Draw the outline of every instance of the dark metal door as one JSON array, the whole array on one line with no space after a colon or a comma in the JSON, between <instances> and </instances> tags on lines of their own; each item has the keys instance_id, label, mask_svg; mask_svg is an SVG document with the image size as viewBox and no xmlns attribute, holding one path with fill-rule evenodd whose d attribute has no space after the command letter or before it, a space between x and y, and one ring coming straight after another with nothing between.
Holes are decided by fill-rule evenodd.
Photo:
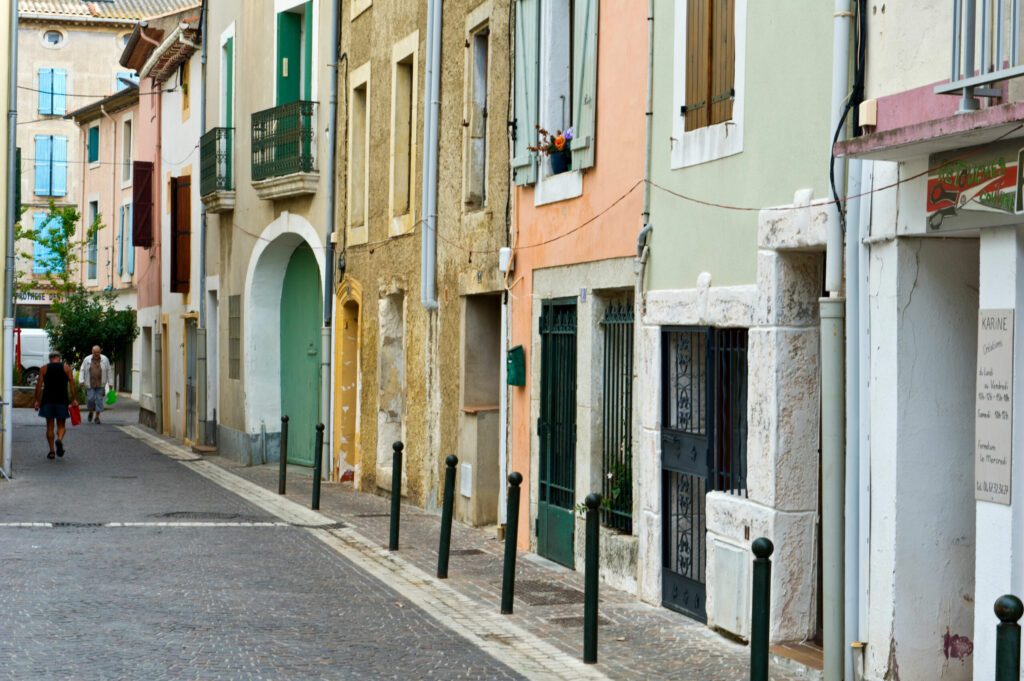
<instances>
[{"instance_id":1,"label":"dark metal door","mask_svg":"<svg viewBox=\"0 0 1024 681\"><path fill-rule=\"evenodd\" d=\"M539 554L568 567L574 567L574 528L576 421L576 394L577 312L575 299L543 301L540 324L541 346L541 397L538 430L540 445L540 461L537 530Z\"/></svg>"},{"instance_id":2,"label":"dark metal door","mask_svg":"<svg viewBox=\"0 0 1024 681\"><path fill-rule=\"evenodd\" d=\"M662 381L663 427L662 431L663 605L691 616L701 621L706 621L705 601L706 531L706 494L711 479L713 418L715 412L708 407L711 399L711 332L707 328L666 331L663 335L663 374Z\"/></svg>"},{"instance_id":3,"label":"dark metal door","mask_svg":"<svg viewBox=\"0 0 1024 681\"><path fill-rule=\"evenodd\" d=\"M663 605L706 622L706 493L713 490L746 495L747 330L741 329L685 328L666 330L663 335L663 427L662 431Z\"/></svg>"}]
</instances>

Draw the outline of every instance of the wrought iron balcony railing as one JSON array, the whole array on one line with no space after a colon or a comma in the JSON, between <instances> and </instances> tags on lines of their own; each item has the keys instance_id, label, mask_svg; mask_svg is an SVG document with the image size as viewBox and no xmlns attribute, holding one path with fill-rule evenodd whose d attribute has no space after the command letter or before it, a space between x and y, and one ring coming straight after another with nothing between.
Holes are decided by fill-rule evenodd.
<instances>
[{"instance_id":1,"label":"wrought iron balcony railing","mask_svg":"<svg viewBox=\"0 0 1024 681\"><path fill-rule=\"evenodd\" d=\"M201 196L206 196L219 191L234 191L233 162L233 128L215 128L202 135L200 142L200 165L201 171L200 186Z\"/></svg>"},{"instance_id":2,"label":"wrought iron balcony railing","mask_svg":"<svg viewBox=\"0 0 1024 681\"><path fill-rule=\"evenodd\" d=\"M317 172L314 146L316 101L297 101L252 114L252 180L257 181L299 173Z\"/></svg>"},{"instance_id":3,"label":"wrought iron balcony railing","mask_svg":"<svg viewBox=\"0 0 1024 681\"><path fill-rule=\"evenodd\" d=\"M961 95L961 112L979 109L978 97L1003 97L1003 89L990 87L995 83L1024 75L1024 66L1020 57L1021 25L1021 0L953 0L951 71L950 82L936 87L935 93Z\"/></svg>"}]
</instances>

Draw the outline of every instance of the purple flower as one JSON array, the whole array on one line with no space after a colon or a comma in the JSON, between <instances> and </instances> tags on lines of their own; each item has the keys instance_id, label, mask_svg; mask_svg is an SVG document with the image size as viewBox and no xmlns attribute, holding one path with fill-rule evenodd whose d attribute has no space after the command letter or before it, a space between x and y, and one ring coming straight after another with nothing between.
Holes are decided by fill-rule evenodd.
<instances>
[{"instance_id":1,"label":"purple flower","mask_svg":"<svg viewBox=\"0 0 1024 681\"><path fill-rule=\"evenodd\" d=\"M573 127L566 129L563 134L566 141L570 141L574 138L574 134Z\"/></svg>"}]
</instances>

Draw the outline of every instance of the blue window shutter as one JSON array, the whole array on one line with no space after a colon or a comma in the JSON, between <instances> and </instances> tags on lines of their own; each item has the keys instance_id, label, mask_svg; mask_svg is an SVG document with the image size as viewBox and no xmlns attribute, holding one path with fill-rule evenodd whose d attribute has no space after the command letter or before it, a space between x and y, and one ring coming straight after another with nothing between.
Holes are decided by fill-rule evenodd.
<instances>
[{"instance_id":1,"label":"blue window shutter","mask_svg":"<svg viewBox=\"0 0 1024 681\"><path fill-rule=\"evenodd\" d=\"M536 129L538 114L540 26L540 0L517 0L515 35L514 92L514 146L511 164L515 175L515 184L520 186L535 183L537 176L537 163L536 154L527 148L537 143Z\"/></svg>"},{"instance_id":2,"label":"blue window shutter","mask_svg":"<svg viewBox=\"0 0 1024 681\"><path fill-rule=\"evenodd\" d=\"M52 156L51 152L52 140L51 136L45 135L35 135L35 146L34 159L35 169L34 192L37 196L49 196L51 192L51 160Z\"/></svg>"},{"instance_id":3,"label":"blue window shutter","mask_svg":"<svg viewBox=\"0 0 1024 681\"><path fill-rule=\"evenodd\" d=\"M52 141L52 196L59 197L65 196L67 192L68 156L67 157L68 145L68 141L67 137L61 136L53 136Z\"/></svg>"},{"instance_id":4,"label":"blue window shutter","mask_svg":"<svg viewBox=\"0 0 1024 681\"><path fill-rule=\"evenodd\" d=\"M119 208L119 216L118 245L118 272L121 277L124 273L124 252L125 248L124 239L125 228L124 211L124 207L123 206Z\"/></svg>"},{"instance_id":5,"label":"blue window shutter","mask_svg":"<svg viewBox=\"0 0 1024 681\"><path fill-rule=\"evenodd\" d=\"M52 114L57 115L65 115L67 112L66 105L67 83L67 72L63 69L54 69L52 78L53 86Z\"/></svg>"},{"instance_id":6,"label":"blue window shutter","mask_svg":"<svg viewBox=\"0 0 1024 681\"><path fill-rule=\"evenodd\" d=\"M573 86L574 138L571 143L572 157L572 167L577 170L593 166L595 161L595 144L597 77L598 0L577 0L575 6L573 50Z\"/></svg>"},{"instance_id":7,"label":"blue window shutter","mask_svg":"<svg viewBox=\"0 0 1024 681\"><path fill-rule=\"evenodd\" d=\"M53 113L53 69L47 68L42 68L38 70L38 90L39 114L44 115L49 115Z\"/></svg>"},{"instance_id":8,"label":"blue window shutter","mask_svg":"<svg viewBox=\"0 0 1024 681\"><path fill-rule=\"evenodd\" d=\"M49 269L46 260L49 250L37 242L33 242L33 274L45 274ZM38 235L42 232L43 224L46 214L42 212L35 212L33 215L33 226L34 232Z\"/></svg>"},{"instance_id":9,"label":"blue window shutter","mask_svg":"<svg viewBox=\"0 0 1024 681\"><path fill-rule=\"evenodd\" d=\"M62 220L58 217L56 217L47 224L45 228L47 235L51 235L62 227ZM63 264L59 262L55 262L50 266L50 271L56 273L63 273L64 269ZM52 257L55 255L52 250L47 249L48 256Z\"/></svg>"},{"instance_id":10,"label":"blue window shutter","mask_svg":"<svg viewBox=\"0 0 1024 681\"><path fill-rule=\"evenodd\" d=\"M129 204L125 206L125 231L127 243L127 269L129 275L134 275L135 269L135 248L133 240L133 232L132 228L133 222L133 206Z\"/></svg>"}]
</instances>

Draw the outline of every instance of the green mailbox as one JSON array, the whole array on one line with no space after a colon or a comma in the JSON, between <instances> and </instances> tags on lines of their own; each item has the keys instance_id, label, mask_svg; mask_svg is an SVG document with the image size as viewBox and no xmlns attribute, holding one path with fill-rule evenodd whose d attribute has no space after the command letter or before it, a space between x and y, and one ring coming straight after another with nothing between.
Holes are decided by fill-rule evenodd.
<instances>
[{"instance_id":1,"label":"green mailbox","mask_svg":"<svg viewBox=\"0 0 1024 681\"><path fill-rule=\"evenodd\" d=\"M525 359L524 350L522 345L518 345L509 349L507 353L507 384L513 386L525 386Z\"/></svg>"}]
</instances>

